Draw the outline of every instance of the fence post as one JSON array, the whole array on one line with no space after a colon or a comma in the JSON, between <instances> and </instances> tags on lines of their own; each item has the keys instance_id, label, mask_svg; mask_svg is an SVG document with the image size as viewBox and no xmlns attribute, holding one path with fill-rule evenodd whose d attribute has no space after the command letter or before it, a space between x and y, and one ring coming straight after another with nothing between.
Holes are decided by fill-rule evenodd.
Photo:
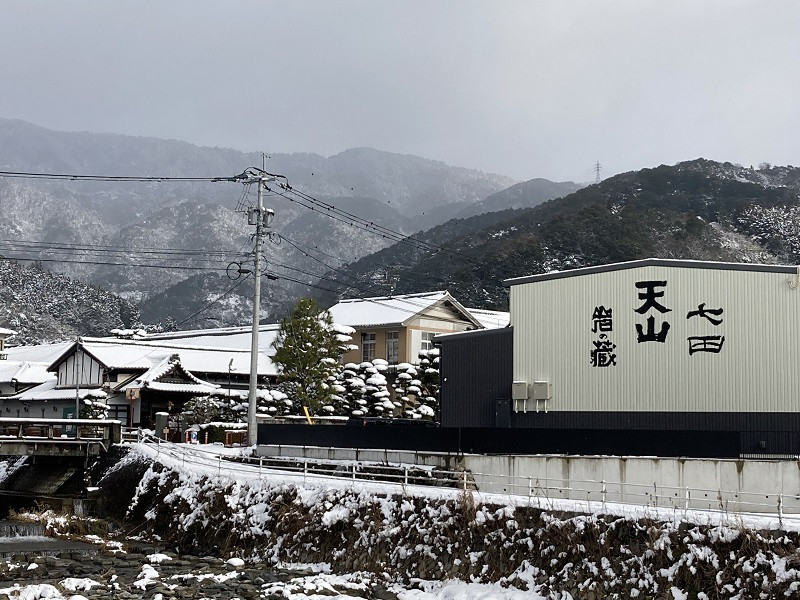
<instances>
[{"instance_id":1,"label":"fence post","mask_svg":"<svg viewBox=\"0 0 800 600\"><path fill-rule=\"evenodd\" d=\"M303 464L303 480L305 484L308 469L308 465L307 461L304 461Z\"/></svg>"},{"instance_id":2,"label":"fence post","mask_svg":"<svg viewBox=\"0 0 800 600\"><path fill-rule=\"evenodd\" d=\"M467 491L467 473L465 469L463 472L463 490L466 491Z\"/></svg>"},{"instance_id":3,"label":"fence post","mask_svg":"<svg viewBox=\"0 0 800 600\"><path fill-rule=\"evenodd\" d=\"M407 486L408 484L408 468L406 467L404 467L404 476L403 483L404 481L404 486Z\"/></svg>"},{"instance_id":4,"label":"fence post","mask_svg":"<svg viewBox=\"0 0 800 600\"><path fill-rule=\"evenodd\" d=\"M532 496L532 476L528 476L528 495L529 501Z\"/></svg>"},{"instance_id":5,"label":"fence post","mask_svg":"<svg viewBox=\"0 0 800 600\"><path fill-rule=\"evenodd\" d=\"M690 491L688 487L689 486L685 486L684 511L688 511L690 502Z\"/></svg>"},{"instance_id":6,"label":"fence post","mask_svg":"<svg viewBox=\"0 0 800 600\"><path fill-rule=\"evenodd\" d=\"M259 478L261 479L263 476L263 456L260 456L259 459Z\"/></svg>"},{"instance_id":7,"label":"fence post","mask_svg":"<svg viewBox=\"0 0 800 600\"><path fill-rule=\"evenodd\" d=\"M353 463L352 468L352 480L356 481L356 465L357 464Z\"/></svg>"},{"instance_id":8,"label":"fence post","mask_svg":"<svg viewBox=\"0 0 800 600\"><path fill-rule=\"evenodd\" d=\"M782 529L783 527L783 508L782 493L779 493L778 496L778 507L777 505L778 510L779 528Z\"/></svg>"},{"instance_id":9,"label":"fence post","mask_svg":"<svg viewBox=\"0 0 800 600\"><path fill-rule=\"evenodd\" d=\"M603 479L601 482L602 486L601 491L601 496L603 509L604 511L606 507L607 495L606 481Z\"/></svg>"},{"instance_id":10,"label":"fence post","mask_svg":"<svg viewBox=\"0 0 800 600\"><path fill-rule=\"evenodd\" d=\"M221 460L221 455L218 455L218 475L221 475L221 464L222 458Z\"/></svg>"}]
</instances>

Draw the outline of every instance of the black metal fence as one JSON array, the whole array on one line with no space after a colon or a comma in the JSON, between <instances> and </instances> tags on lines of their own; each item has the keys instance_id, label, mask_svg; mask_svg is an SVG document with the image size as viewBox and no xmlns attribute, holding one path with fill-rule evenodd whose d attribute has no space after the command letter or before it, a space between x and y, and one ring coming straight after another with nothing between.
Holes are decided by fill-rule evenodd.
<instances>
[{"instance_id":1,"label":"black metal fence","mask_svg":"<svg viewBox=\"0 0 800 600\"><path fill-rule=\"evenodd\" d=\"M333 447L357 449L404 450L410 451L491 454L550 454L728 458L738 457L740 452L740 436L739 432L713 431L669 431L561 429L555 430L436 427L395 426L375 425L361 427L327 425L260 424L258 430L258 444Z\"/></svg>"}]
</instances>

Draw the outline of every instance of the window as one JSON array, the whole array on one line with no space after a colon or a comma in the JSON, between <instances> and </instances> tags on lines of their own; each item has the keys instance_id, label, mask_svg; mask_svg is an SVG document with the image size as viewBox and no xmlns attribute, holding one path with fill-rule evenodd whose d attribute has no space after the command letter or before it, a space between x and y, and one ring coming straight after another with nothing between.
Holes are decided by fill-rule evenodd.
<instances>
[{"instance_id":1,"label":"window","mask_svg":"<svg viewBox=\"0 0 800 600\"><path fill-rule=\"evenodd\" d=\"M128 406L124 405L109 405L107 413L109 419L115 420L119 420L123 427L128 426Z\"/></svg>"},{"instance_id":2,"label":"window","mask_svg":"<svg viewBox=\"0 0 800 600\"><path fill-rule=\"evenodd\" d=\"M399 352L399 332L395 331L386 332L386 360L391 364L395 364L398 362Z\"/></svg>"},{"instance_id":3,"label":"window","mask_svg":"<svg viewBox=\"0 0 800 600\"><path fill-rule=\"evenodd\" d=\"M362 362L372 361L375 357L376 345L376 333L361 333L362 353Z\"/></svg>"},{"instance_id":4,"label":"window","mask_svg":"<svg viewBox=\"0 0 800 600\"><path fill-rule=\"evenodd\" d=\"M421 334L421 351L427 351L433 349L433 339L436 334L432 332L423 331Z\"/></svg>"}]
</instances>

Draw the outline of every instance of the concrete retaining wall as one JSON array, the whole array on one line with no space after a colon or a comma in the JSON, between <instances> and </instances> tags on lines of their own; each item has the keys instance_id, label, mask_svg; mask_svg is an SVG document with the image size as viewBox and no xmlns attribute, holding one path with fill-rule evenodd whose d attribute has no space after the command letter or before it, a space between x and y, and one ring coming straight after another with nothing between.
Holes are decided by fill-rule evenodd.
<instances>
[{"instance_id":1,"label":"concrete retaining wall","mask_svg":"<svg viewBox=\"0 0 800 600\"><path fill-rule=\"evenodd\" d=\"M471 473L478 490L482 492L602 502L615 502L686 509L708 509L741 512L800 514L800 460L704 459L553 455L513 456L460 455L398 451L366 450L288 446L258 446L257 456L301 458L311 460L355 461L379 463L435 466L454 469L466 469Z\"/></svg>"}]
</instances>

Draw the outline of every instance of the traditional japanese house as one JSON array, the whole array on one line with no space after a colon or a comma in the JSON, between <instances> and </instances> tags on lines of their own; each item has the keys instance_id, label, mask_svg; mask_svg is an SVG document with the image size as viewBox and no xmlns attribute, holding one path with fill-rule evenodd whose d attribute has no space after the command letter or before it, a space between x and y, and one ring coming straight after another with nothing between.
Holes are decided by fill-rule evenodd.
<instances>
[{"instance_id":1,"label":"traditional japanese house","mask_svg":"<svg viewBox=\"0 0 800 600\"><path fill-rule=\"evenodd\" d=\"M61 396L64 416L71 416L74 412L76 394L89 394L104 395L108 408L108 416L122 421L124 425L138 425L152 427L155 413L160 411L177 412L190 397L228 389L240 392L248 389L250 366L250 350L239 347L204 346L200 335L192 336L192 342L185 343L176 335L169 339L141 339L85 338L70 345L48 368L58 376L52 390L48 391L49 396ZM277 371L270 358L273 351L270 347L260 347L258 363L258 386L264 386L277 377Z\"/></svg>"}]
</instances>

